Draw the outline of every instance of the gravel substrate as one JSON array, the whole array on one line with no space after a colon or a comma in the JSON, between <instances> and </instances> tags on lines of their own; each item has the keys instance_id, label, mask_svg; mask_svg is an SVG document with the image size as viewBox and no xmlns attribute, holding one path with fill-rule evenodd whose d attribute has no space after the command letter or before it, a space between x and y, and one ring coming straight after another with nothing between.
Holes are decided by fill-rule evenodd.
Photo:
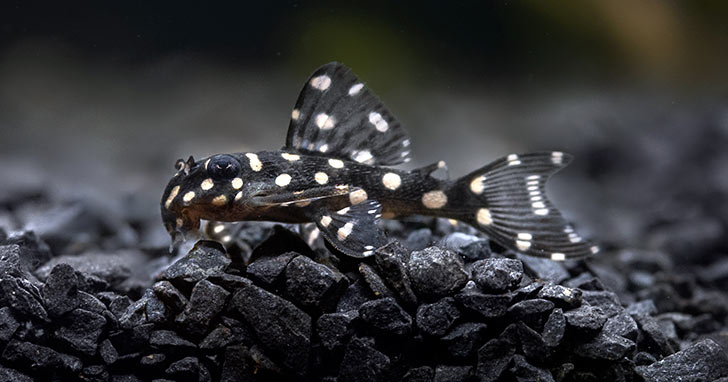
<instances>
[{"instance_id":1,"label":"gravel substrate","mask_svg":"<svg viewBox=\"0 0 728 382\"><path fill-rule=\"evenodd\" d=\"M366 260L337 257L318 244L310 247L284 226L244 224L227 250L217 242L202 240L168 267L163 249L139 249L125 243L126 224L121 217L104 215L105 221L118 229L87 232L102 215L61 213L62 218L45 220L47 241L30 231L0 232L0 381L52 380L117 381L157 380L242 381L316 380L341 381L723 381L728 377L727 295L728 269L724 259L695 273L677 273L672 259L664 253L626 250L604 254L601 261L562 263L514 256L466 227L454 228L445 221L429 219L384 223L394 241Z\"/></svg>"}]
</instances>

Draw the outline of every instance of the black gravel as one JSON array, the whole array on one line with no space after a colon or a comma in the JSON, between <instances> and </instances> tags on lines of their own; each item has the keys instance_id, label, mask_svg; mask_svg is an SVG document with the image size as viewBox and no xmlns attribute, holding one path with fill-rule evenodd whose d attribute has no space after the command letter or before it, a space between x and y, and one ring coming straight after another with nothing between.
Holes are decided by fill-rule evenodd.
<instances>
[{"instance_id":1,"label":"black gravel","mask_svg":"<svg viewBox=\"0 0 728 382\"><path fill-rule=\"evenodd\" d=\"M140 245L137 238L150 236L144 225L120 211L99 210L97 205L80 201L54 203L41 190L28 197L17 196L0 208L19 227L32 220L39 232L0 229L0 381L363 381L728 381L728 265L725 242L720 240L728 221L706 208L683 223L664 215L641 227L650 250L607 241L604 252L593 259L562 263L516 256L468 228L433 219L384 222L392 242L367 259L352 259L337 255L318 243L308 246L294 231L296 227L245 223L235 226L235 238L226 245L203 239L171 261L166 248Z\"/></svg>"}]
</instances>

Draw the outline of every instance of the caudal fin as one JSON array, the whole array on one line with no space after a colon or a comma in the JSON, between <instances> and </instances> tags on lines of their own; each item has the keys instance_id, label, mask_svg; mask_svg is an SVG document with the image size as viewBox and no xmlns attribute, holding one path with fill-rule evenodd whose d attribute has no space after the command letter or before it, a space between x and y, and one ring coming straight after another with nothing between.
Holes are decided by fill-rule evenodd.
<instances>
[{"instance_id":1,"label":"caudal fin","mask_svg":"<svg viewBox=\"0 0 728 382\"><path fill-rule=\"evenodd\" d=\"M531 256L545 257L554 260L574 259L597 253L599 248L580 237L546 196L545 184L551 175L567 165L571 160L571 156L561 152L548 152L519 155L511 154L475 171L456 181L451 192L458 192L464 202L464 208L455 211L455 217L480 229L501 245Z\"/></svg>"}]
</instances>

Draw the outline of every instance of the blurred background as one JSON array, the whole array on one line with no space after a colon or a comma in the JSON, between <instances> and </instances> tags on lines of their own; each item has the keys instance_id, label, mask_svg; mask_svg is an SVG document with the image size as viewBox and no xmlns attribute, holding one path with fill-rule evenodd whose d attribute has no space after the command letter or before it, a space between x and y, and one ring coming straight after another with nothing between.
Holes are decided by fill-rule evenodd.
<instances>
[{"instance_id":1,"label":"blurred background","mask_svg":"<svg viewBox=\"0 0 728 382\"><path fill-rule=\"evenodd\" d=\"M164 236L158 215L159 199L177 158L233 151L276 149L282 147L292 106L304 81L317 66L334 60L347 64L380 96L411 133L415 160L411 168L445 159L454 178L510 152L561 150L574 153L577 160L550 185L553 198L584 234L613 247L665 248L687 259L699 248L724 250L728 208L728 1L597 0L548 2L535 0L478 2L366 2L366 7L337 2L270 2L186 5L170 1L87 2L72 7L65 2L4 1L0 6L0 224L20 226L24 222L2 217L2 209L13 210L14 195L41 192L58 199L85 198L141 214Z\"/></svg>"}]
</instances>

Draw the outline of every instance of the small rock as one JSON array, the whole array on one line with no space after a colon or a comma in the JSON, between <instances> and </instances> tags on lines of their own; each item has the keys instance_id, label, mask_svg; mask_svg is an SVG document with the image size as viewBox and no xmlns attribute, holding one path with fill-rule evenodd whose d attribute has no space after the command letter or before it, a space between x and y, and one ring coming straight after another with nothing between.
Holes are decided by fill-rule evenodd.
<instances>
[{"instance_id":1,"label":"small rock","mask_svg":"<svg viewBox=\"0 0 728 382\"><path fill-rule=\"evenodd\" d=\"M439 301L431 304L424 304L419 307L416 314L416 325L421 332L430 336L439 337L443 336L449 330L452 324L462 315L453 297L445 297Z\"/></svg>"},{"instance_id":2,"label":"small rock","mask_svg":"<svg viewBox=\"0 0 728 382\"><path fill-rule=\"evenodd\" d=\"M0 380L7 382L33 382L33 379L22 373L13 369L7 368L0 366Z\"/></svg>"},{"instance_id":3,"label":"small rock","mask_svg":"<svg viewBox=\"0 0 728 382\"><path fill-rule=\"evenodd\" d=\"M24 270L31 272L52 258L53 255L48 244L44 241L33 231L25 230L11 233L8 237L0 241L1 247L8 246L5 248L12 247L16 247L19 255L19 267ZM1 248L0 253L2 253Z\"/></svg>"},{"instance_id":4,"label":"small rock","mask_svg":"<svg viewBox=\"0 0 728 382\"><path fill-rule=\"evenodd\" d=\"M553 382L554 380L552 374L547 370L542 369L528 363L522 355L518 354L513 356L513 366L511 366L510 371L518 382L534 381L545 382Z\"/></svg>"},{"instance_id":5,"label":"small rock","mask_svg":"<svg viewBox=\"0 0 728 382\"><path fill-rule=\"evenodd\" d=\"M616 258L618 262L622 265L624 269L639 270L654 274L660 271L670 271L673 267L673 262L669 255L660 251L650 251L642 250L626 249L619 252Z\"/></svg>"},{"instance_id":6,"label":"small rock","mask_svg":"<svg viewBox=\"0 0 728 382\"><path fill-rule=\"evenodd\" d=\"M716 343L709 339L707 339L696 343L686 349L665 358L649 366L639 366L635 368L636 372L646 380L657 382L690 381L712 381L724 377L728 377L728 357L723 349Z\"/></svg>"},{"instance_id":7,"label":"small rock","mask_svg":"<svg viewBox=\"0 0 728 382\"><path fill-rule=\"evenodd\" d=\"M503 339L491 339L478 350L478 356L476 373L480 380L484 382L491 382L500 380L501 376L510 363L515 353L515 349L512 343Z\"/></svg>"},{"instance_id":8,"label":"small rock","mask_svg":"<svg viewBox=\"0 0 728 382\"><path fill-rule=\"evenodd\" d=\"M347 346L339 370L337 382L369 382L388 381L387 374L390 364L390 358L372 347L368 340L358 338L354 338Z\"/></svg>"},{"instance_id":9,"label":"small rock","mask_svg":"<svg viewBox=\"0 0 728 382\"><path fill-rule=\"evenodd\" d=\"M274 359L280 359L284 365L298 374L303 375L307 373L311 334L312 332L310 316L291 303L250 283L251 284L241 287L233 296L231 302L232 307L241 314L244 320L252 327L260 341Z\"/></svg>"},{"instance_id":10,"label":"small rock","mask_svg":"<svg viewBox=\"0 0 728 382\"><path fill-rule=\"evenodd\" d=\"M332 311L341 295L345 290L348 284L346 277L342 274L324 265L315 262L309 258L304 256L297 256L289 262L285 270L285 293L291 301L297 303L303 308L319 312L324 311Z\"/></svg>"},{"instance_id":11,"label":"small rock","mask_svg":"<svg viewBox=\"0 0 728 382\"><path fill-rule=\"evenodd\" d=\"M639 333L637 324L633 318L626 312L622 312L609 318L604 325L603 331L605 334L618 335L633 341L637 341Z\"/></svg>"},{"instance_id":12,"label":"small rock","mask_svg":"<svg viewBox=\"0 0 728 382\"><path fill-rule=\"evenodd\" d=\"M353 322L359 315L357 311L350 311L348 312L323 314L317 321L316 326L316 331L324 348L329 351L343 347L346 340L354 333Z\"/></svg>"},{"instance_id":13,"label":"small rock","mask_svg":"<svg viewBox=\"0 0 728 382\"><path fill-rule=\"evenodd\" d=\"M206 280L202 280L196 283L191 294L190 299L183 312L178 315L175 322L179 324L185 331L193 336L200 336L206 333L211 322L222 310L229 294L225 289Z\"/></svg>"},{"instance_id":14,"label":"small rock","mask_svg":"<svg viewBox=\"0 0 728 382\"><path fill-rule=\"evenodd\" d=\"M24 368L54 372L61 370L71 373L76 373L80 372L82 368L82 364L81 360L73 356L57 352L51 348L26 342L11 341L6 347L2 355L2 359L9 363L19 367Z\"/></svg>"},{"instance_id":15,"label":"small rock","mask_svg":"<svg viewBox=\"0 0 728 382\"><path fill-rule=\"evenodd\" d=\"M406 248L412 251L421 250L427 247L433 240L432 236L432 231L428 228L423 228L416 230L412 231L407 237L403 243Z\"/></svg>"},{"instance_id":16,"label":"small rock","mask_svg":"<svg viewBox=\"0 0 728 382\"><path fill-rule=\"evenodd\" d=\"M666 356L675 353L668 339L656 319L650 316L644 315L634 315L633 317L642 331L643 333L643 337L642 342L651 353L663 356Z\"/></svg>"},{"instance_id":17,"label":"small rock","mask_svg":"<svg viewBox=\"0 0 728 382\"><path fill-rule=\"evenodd\" d=\"M468 275L465 269L462 259L454 252L435 247L428 247L421 251L412 251L407 267L412 283L413 288L417 294L432 298L442 297L451 294L460 289L467 283Z\"/></svg>"},{"instance_id":18,"label":"small rock","mask_svg":"<svg viewBox=\"0 0 728 382\"><path fill-rule=\"evenodd\" d=\"M589 342L578 345L575 350L576 353L583 357L601 360L616 361L627 356L627 353L632 351L636 348L636 344L632 341L621 336L609 334L601 333Z\"/></svg>"},{"instance_id":19,"label":"small rock","mask_svg":"<svg viewBox=\"0 0 728 382\"><path fill-rule=\"evenodd\" d=\"M18 328L19 328L20 324L15 318L12 313L10 307L4 307L0 309L0 343L7 343L12 337L15 333Z\"/></svg>"},{"instance_id":20,"label":"small rock","mask_svg":"<svg viewBox=\"0 0 728 382\"><path fill-rule=\"evenodd\" d=\"M556 284L547 284L538 292L538 298L546 299L552 301L562 308L567 309L574 308L580 306L582 301L582 291L575 288L571 288Z\"/></svg>"},{"instance_id":21,"label":"small rock","mask_svg":"<svg viewBox=\"0 0 728 382\"><path fill-rule=\"evenodd\" d=\"M600 308L587 305L583 305L578 308L564 313L568 326L580 333L588 335L596 334L603 326L607 319L606 316Z\"/></svg>"},{"instance_id":22,"label":"small rock","mask_svg":"<svg viewBox=\"0 0 728 382\"><path fill-rule=\"evenodd\" d=\"M515 320L520 320L536 330L541 330L546 320L549 316L555 305L553 302L543 299L529 299L517 303L508 308L508 314Z\"/></svg>"},{"instance_id":23,"label":"small rock","mask_svg":"<svg viewBox=\"0 0 728 382\"><path fill-rule=\"evenodd\" d=\"M154 347L160 349L166 349L168 348L182 350L191 350L196 348L195 344L182 338L175 332L168 330L154 330L149 337L149 344Z\"/></svg>"},{"instance_id":24,"label":"small rock","mask_svg":"<svg viewBox=\"0 0 728 382\"><path fill-rule=\"evenodd\" d=\"M406 307L411 308L417 306L417 298L411 286L411 282L407 273L405 265L402 259L407 257L406 249L401 246L398 241L393 242L376 250L374 256L378 273L389 287L396 293L398 298Z\"/></svg>"},{"instance_id":25,"label":"small rock","mask_svg":"<svg viewBox=\"0 0 728 382\"><path fill-rule=\"evenodd\" d=\"M41 290L46 309L51 316L60 316L75 309L79 305L78 292L78 281L75 270L70 266L66 264L59 264L52 269L44 285Z\"/></svg>"},{"instance_id":26,"label":"small rock","mask_svg":"<svg viewBox=\"0 0 728 382\"><path fill-rule=\"evenodd\" d=\"M403 335L411 332L412 322L412 318L398 305L394 299L390 298L385 298L366 302L360 306L359 313L362 320L373 327L383 332L398 335Z\"/></svg>"},{"instance_id":27,"label":"small rock","mask_svg":"<svg viewBox=\"0 0 728 382\"><path fill-rule=\"evenodd\" d=\"M523 263L519 260L504 258L489 258L477 261L472 264L472 277L478 286L486 292L501 292L514 289L518 286L523 276Z\"/></svg>"},{"instance_id":28,"label":"small rock","mask_svg":"<svg viewBox=\"0 0 728 382\"><path fill-rule=\"evenodd\" d=\"M653 355L652 355L646 352L637 352L633 358L634 362L636 366L645 366L650 365L658 361L657 360Z\"/></svg>"},{"instance_id":29,"label":"small rock","mask_svg":"<svg viewBox=\"0 0 728 382\"><path fill-rule=\"evenodd\" d=\"M199 345L200 349L207 350L212 350L221 349L237 342L241 342L243 339L226 326L222 325L219 325L209 333Z\"/></svg>"},{"instance_id":30,"label":"small rock","mask_svg":"<svg viewBox=\"0 0 728 382\"><path fill-rule=\"evenodd\" d=\"M167 357L164 353L152 353L154 354L149 354L142 357L139 362L141 366L148 367L152 367L158 366L162 364L166 361Z\"/></svg>"},{"instance_id":31,"label":"small rock","mask_svg":"<svg viewBox=\"0 0 728 382\"><path fill-rule=\"evenodd\" d=\"M230 346L225 349L224 358L221 374L220 381L225 382L251 381L255 381L256 379L257 366L253 364L249 349L243 346Z\"/></svg>"},{"instance_id":32,"label":"small rock","mask_svg":"<svg viewBox=\"0 0 728 382\"><path fill-rule=\"evenodd\" d=\"M93 356L96 352L99 340L106 324L106 319L101 315L81 309L75 309L63 318L64 325L54 332L56 338L69 345L75 350L89 356Z\"/></svg>"},{"instance_id":33,"label":"small rock","mask_svg":"<svg viewBox=\"0 0 728 382\"><path fill-rule=\"evenodd\" d=\"M652 300L645 300L630 304L625 310L627 314L632 315L643 315L652 316L657 314L657 308Z\"/></svg>"},{"instance_id":34,"label":"small rock","mask_svg":"<svg viewBox=\"0 0 728 382\"><path fill-rule=\"evenodd\" d=\"M157 282L153 285L152 289L157 297L175 314L181 312L188 302L187 298L175 287L167 280Z\"/></svg>"},{"instance_id":35,"label":"small rock","mask_svg":"<svg viewBox=\"0 0 728 382\"><path fill-rule=\"evenodd\" d=\"M437 367L435 371L434 382L459 382L468 380L472 372L473 367L469 366L446 366L442 365Z\"/></svg>"},{"instance_id":36,"label":"small rock","mask_svg":"<svg viewBox=\"0 0 728 382\"><path fill-rule=\"evenodd\" d=\"M516 255L523 263L524 268L537 278L542 280L551 281L558 284L570 277L569 274L561 263L544 258L539 258L522 255Z\"/></svg>"},{"instance_id":37,"label":"small rock","mask_svg":"<svg viewBox=\"0 0 728 382\"><path fill-rule=\"evenodd\" d=\"M157 324L164 323L171 319L171 313L165 304L165 303L156 296L151 289L145 290L145 298L146 302L145 307L146 322Z\"/></svg>"},{"instance_id":38,"label":"small rock","mask_svg":"<svg viewBox=\"0 0 728 382\"><path fill-rule=\"evenodd\" d=\"M81 378L83 381L96 382L105 382L109 380L110 376L106 366L102 365L91 365L83 368L81 374Z\"/></svg>"},{"instance_id":39,"label":"small rock","mask_svg":"<svg viewBox=\"0 0 728 382\"><path fill-rule=\"evenodd\" d=\"M172 363L165 371L166 374L173 377L177 379L184 379L188 380L193 379L198 379L199 375L200 367L199 360L195 357L186 357L182 359Z\"/></svg>"},{"instance_id":40,"label":"small rock","mask_svg":"<svg viewBox=\"0 0 728 382\"><path fill-rule=\"evenodd\" d=\"M583 290L605 290L605 288L601 281L597 278L593 276L590 272L584 272L577 276L564 282L564 285L571 288Z\"/></svg>"},{"instance_id":41,"label":"small rock","mask_svg":"<svg viewBox=\"0 0 728 382\"><path fill-rule=\"evenodd\" d=\"M432 368L428 366L422 366L409 369L402 378L402 382L432 382L434 377L434 372Z\"/></svg>"},{"instance_id":42,"label":"small rock","mask_svg":"<svg viewBox=\"0 0 728 382\"><path fill-rule=\"evenodd\" d=\"M339 300L336 310L338 312L345 312L353 310L358 310L361 305L372 298L369 290L364 285L364 281L358 280L350 285L343 294Z\"/></svg>"},{"instance_id":43,"label":"small rock","mask_svg":"<svg viewBox=\"0 0 728 382\"><path fill-rule=\"evenodd\" d=\"M211 241L201 240L196 243L192 250L186 255L167 268L158 278L162 280L176 281L188 284L193 284L209 276L224 272L231 263L230 260L221 244Z\"/></svg>"},{"instance_id":44,"label":"small rock","mask_svg":"<svg viewBox=\"0 0 728 382\"><path fill-rule=\"evenodd\" d=\"M557 347L563 339L566 329L566 320L561 308L557 308L552 311L543 328L542 337L545 344L551 347Z\"/></svg>"},{"instance_id":45,"label":"small rock","mask_svg":"<svg viewBox=\"0 0 728 382\"><path fill-rule=\"evenodd\" d=\"M17 279L13 277L4 277L0 279L0 296L3 296L6 303L16 311L20 313L43 321L47 320L48 316L46 311L40 302L40 294L35 287L31 285L25 279Z\"/></svg>"},{"instance_id":46,"label":"small rock","mask_svg":"<svg viewBox=\"0 0 728 382\"><path fill-rule=\"evenodd\" d=\"M113 287L117 287L123 282L132 276L132 270L143 268L147 261L147 257L141 250L117 250L108 252L87 252L80 255L65 255L52 258L34 272L37 277L42 280L46 280L50 274L51 270L58 264L67 264L80 273L92 276L103 280Z\"/></svg>"},{"instance_id":47,"label":"small rock","mask_svg":"<svg viewBox=\"0 0 728 382\"><path fill-rule=\"evenodd\" d=\"M501 338L508 339L518 338L516 339L521 345L522 353L528 358L540 362L542 362L552 355L553 350L547 346L540 334L522 322L509 325L501 334Z\"/></svg>"},{"instance_id":48,"label":"small rock","mask_svg":"<svg viewBox=\"0 0 728 382\"><path fill-rule=\"evenodd\" d=\"M119 324L124 329L130 329L138 326L147 323L146 306L149 296L152 293L150 289L149 294L145 293L145 296L128 306L126 310L119 317Z\"/></svg>"},{"instance_id":49,"label":"small rock","mask_svg":"<svg viewBox=\"0 0 728 382\"><path fill-rule=\"evenodd\" d=\"M373 295L377 298L387 297L388 298L397 298L396 294L389 288L373 267L365 263L360 263L358 267L359 272L363 279L365 284L369 287Z\"/></svg>"},{"instance_id":50,"label":"small rock","mask_svg":"<svg viewBox=\"0 0 728 382\"><path fill-rule=\"evenodd\" d=\"M481 315L482 317L487 318L501 317L505 315L509 306L512 298L506 294L501 295L485 294L473 291L464 291L455 295L455 299L465 308Z\"/></svg>"},{"instance_id":51,"label":"small rock","mask_svg":"<svg viewBox=\"0 0 728 382\"><path fill-rule=\"evenodd\" d=\"M440 339L451 355L456 358L466 358L475 353L475 351L481 347L486 337L487 325L482 323L475 323L469 322L458 325L454 328L445 336Z\"/></svg>"},{"instance_id":52,"label":"small rock","mask_svg":"<svg viewBox=\"0 0 728 382\"><path fill-rule=\"evenodd\" d=\"M474 261L476 260L490 257L492 254L490 241L486 239L479 239L462 247L458 252L468 261Z\"/></svg>"},{"instance_id":53,"label":"small rock","mask_svg":"<svg viewBox=\"0 0 728 382\"><path fill-rule=\"evenodd\" d=\"M618 297L614 292L608 291L582 291L582 300L587 302L590 306L599 307L606 316L610 317L620 312L624 309Z\"/></svg>"},{"instance_id":54,"label":"small rock","mask_svg":"<svg viewBox=\"0 0 728 382\"><path fill-rule=\"evenodd\" d=\"M105 364L110 365L115 363L118 359L119 355L117 351L109 339L104 339L99 346L99 354Z\"/></svg>"},{"instance_id":55,"label":"small rock","mask_svg":"<svg viewBox=\"0 0 728 382\"><path fill-rule=\"evenodd\" d=\"M288 252L275 256L270 256L262 257L249 264L247 268L247 274L249 278L262 286L266 288L272 288L278 281L285 270L288 264L294 257L299 256L299 254L295 252Z\"/></svg>"}]
</instances>

